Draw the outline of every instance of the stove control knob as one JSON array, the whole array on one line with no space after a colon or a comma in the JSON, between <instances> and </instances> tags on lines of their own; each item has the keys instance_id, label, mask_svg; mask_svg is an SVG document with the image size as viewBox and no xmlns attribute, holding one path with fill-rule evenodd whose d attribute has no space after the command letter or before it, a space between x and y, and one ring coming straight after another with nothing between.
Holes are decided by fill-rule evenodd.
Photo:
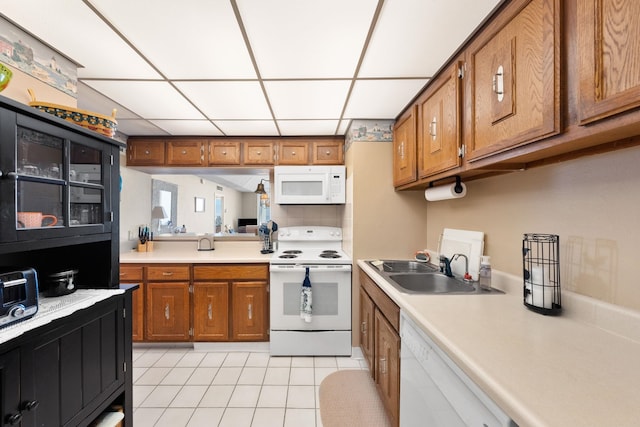
<instances>
[{"instance_id":1,"label":"stove control knob","mask_svg":"<svg viewBox=\"0 0 640 427\"><path fill-rule=\"evenodd\" d=\"M23 316L25 313L25 309L24 305L20 304L18 304L10 309L9 314L12 317L18 318Z\"/></svg>"}]
</instances>

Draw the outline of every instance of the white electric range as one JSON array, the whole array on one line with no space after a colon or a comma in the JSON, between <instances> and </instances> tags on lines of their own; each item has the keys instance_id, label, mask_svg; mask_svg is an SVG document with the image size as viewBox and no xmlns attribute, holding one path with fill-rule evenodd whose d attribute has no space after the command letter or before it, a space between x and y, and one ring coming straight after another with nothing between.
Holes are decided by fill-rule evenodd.
<instances>
[{"instance_id":1,"label":"white electric range","mask_svg":"<svg viewBox=\"0 0 640 427\"><path fill-rule=\"evenodd\" d=\"M298 226L296 227L283 227L278 230L278 249L270 259L270 355L307 356L340 355L351 355L351 282L352 260L342 249L342 228L321 226ZM301 316L301 301L302 285L308 270L311 285L312 305L311 316Z\"/></svg>"}]
</instances>

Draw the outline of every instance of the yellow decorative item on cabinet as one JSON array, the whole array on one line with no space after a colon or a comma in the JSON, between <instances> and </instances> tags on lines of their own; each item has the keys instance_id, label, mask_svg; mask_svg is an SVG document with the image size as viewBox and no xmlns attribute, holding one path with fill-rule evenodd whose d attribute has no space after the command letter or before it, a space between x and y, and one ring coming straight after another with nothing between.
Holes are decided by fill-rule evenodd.
<instances>
[{"instance_id":1,"label":"yellow decorative item on cabinet","mask_svg":"<svg viewBox=\"0 0 640 427\"><path fill-rule=\"evenodd\" d=\"M35 95L32 89L27 89L31 99L29 105L47 113L52 114L68 121L111 138L114 136L117 128L117 122L115 119L117 109L113 109L111 116L102 115L97 113L52 103L36 101Z\"/></svg>"}]
</instances>

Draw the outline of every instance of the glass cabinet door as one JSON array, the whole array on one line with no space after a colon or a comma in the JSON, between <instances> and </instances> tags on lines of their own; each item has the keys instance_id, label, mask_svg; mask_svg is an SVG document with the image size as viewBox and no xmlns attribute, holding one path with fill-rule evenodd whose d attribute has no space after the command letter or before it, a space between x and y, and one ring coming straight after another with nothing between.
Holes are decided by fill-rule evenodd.
<instances>
[{"instance_id":1,"label":"glass cabinet door","mask_svg":"<svg viewBox=\"0 0 640 427\"><path fill-rule=\"evenodd\" d=\"M97 143L89 139L41 131L18 125L17 130L16 158L15 215L15 228L18 233L18 241L33 235L27 229L36 229L45 231L52 236L63 236L71 229L80 234L109 231L110 227L110 219L104 213L109 209L107 197L110 169L106 154Z\"/></svg>"},{"instance_id":2,"label":"glass cabinet door","mask_svg":"<svg viewBox=\"0 0 640 427\"><path fill-rule=\"evenodd\" d=\"M64 227L66 219L64 197L66 182L63 178L64 154L64 139L42 133L29 129L18 127L17 132L17 163L16 167L17 177L16 200L16 226L17 230L50 227Z\"/></svg>"}]
</instances>

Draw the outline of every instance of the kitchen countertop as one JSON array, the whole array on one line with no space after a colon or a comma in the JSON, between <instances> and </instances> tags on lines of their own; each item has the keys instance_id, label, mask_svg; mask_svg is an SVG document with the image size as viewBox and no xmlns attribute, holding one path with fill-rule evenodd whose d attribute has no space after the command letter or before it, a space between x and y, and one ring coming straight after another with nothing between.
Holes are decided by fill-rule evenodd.
<instances>
[{"instance_id":1,"label":"kitchen countertop","mask_svg":"<svg viewBox=\"0 0 640 427\"><path fill-rule=\"evenodd\" d=\"M164 242L154 241L154 251L150 252L125 251L121 251L120 256L120 263L268 263L272 254L261 254L262 242L254 241L242 241L214 242L214 251L196 251L196 242Z\"/></svg>"},{"instance_id":2,"label":"kitchen countertop","mask_svg":"<svg viewBox=\"0 0 640 427\"><path fill-rule=\"evenodd\" d=\"M535 426L637 426L640 422L640 343L636 336L640 322L640 314L612 306L602 308L598 302L585 303L586 298L563 290L563 313L559 316L545 316L529 310L523 305L521 278L495 272L493 285L507 293L488 295L412 295L400 293L362 259L357 264L408 314L422 327L465 373L491 397L520 427ZM605 326L624 322L616 333L607 330ZM630 337L619 334L626 328L631 332ZM575 309L566 308L575 303Z\"/></svg>"},{"instance_id":3,"label":"kitchen countertop","mask_svg":"<svg viewBox=\"0 0 640 427\"><path fill-rule=\"evenodd\" d=\"M56 297L40 297L38 303L38 312L31 318L8 326L0 329L0 344L7 342L27 332L36 328L47 324L55 320L72 314L77 311L91 306L114 295L121 294L126 291L119 289L79 289L72 293L67 295Z\"/></svg>"}]
</instances>

